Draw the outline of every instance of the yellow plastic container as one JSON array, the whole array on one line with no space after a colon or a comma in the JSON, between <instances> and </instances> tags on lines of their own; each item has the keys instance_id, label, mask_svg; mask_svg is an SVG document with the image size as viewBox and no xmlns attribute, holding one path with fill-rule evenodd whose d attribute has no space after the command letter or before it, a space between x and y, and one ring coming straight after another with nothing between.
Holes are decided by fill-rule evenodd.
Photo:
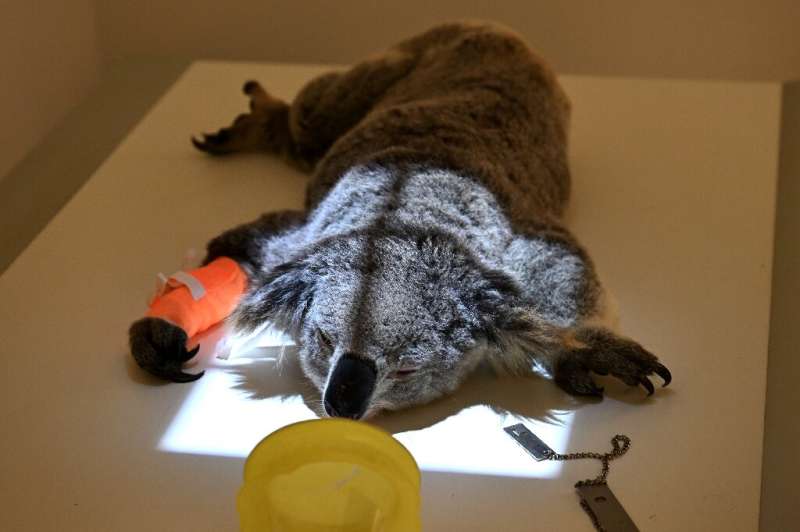
<instances>
[{"instance_id":1,"label":"yellow plastic container","mask_svg":"<svg viewBox=\"0 0 800 532\"><path fill-rule=\"evenodd\" d=\"M336 418L305 421L284 427L263 439L250 454L244 467L244 483L239 493L237 504L242 532L415 532L420 530L420 476L418 466L408 451L389 434L366 423Z\"/></svg>"}]
</instances>

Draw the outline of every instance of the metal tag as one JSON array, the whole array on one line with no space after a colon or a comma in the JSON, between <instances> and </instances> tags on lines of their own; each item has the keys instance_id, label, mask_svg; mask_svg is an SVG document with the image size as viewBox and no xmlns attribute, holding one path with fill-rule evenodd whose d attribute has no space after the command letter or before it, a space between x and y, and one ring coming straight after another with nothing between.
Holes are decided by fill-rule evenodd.
<instances>
[{"instance_id":1,"label":"metal tag","mask_svg":"<svg viewBox=\"0 0 800 532\"><path fill-rule=\"evenodd\" d=\"M576 487L577 491L582 500L582 505L590 515L598 529L607 532L639 532L639 530L606 484L600 485L586 485Z\"/></svg>"},{"instance_id":2,"label":"metal tag","mask_svg":"<svg viewBox=\"0 0 800 532\"><path fill-rule=\"evenodd\" d=\"M532 456L535 460L540 461L546 460L552 455L556 453L545 443L540 439L523 424L516 424L503 429Z\"/></svg>"}]
</instances>

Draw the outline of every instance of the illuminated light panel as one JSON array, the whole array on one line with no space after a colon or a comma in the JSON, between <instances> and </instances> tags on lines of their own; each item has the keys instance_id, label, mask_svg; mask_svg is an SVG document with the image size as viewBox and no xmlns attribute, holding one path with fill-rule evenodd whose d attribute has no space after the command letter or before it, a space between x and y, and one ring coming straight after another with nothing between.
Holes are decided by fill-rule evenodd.
<instances>
[{"instance_id":1,"label":"illuminated light panel","mask_svg":"<svg viewBox=\"0 0 800 532\"><path fill-rule=\"evenodd\" d=\"M204 377L194 384L192 390L157 446L162 451L216 456L245 457L262 438L289 424L318 417L306 402L317 401L294 358L296 350L289 339L269 329L250 350L228 360L220 360L212 357ZM551 413L547 422L510 413L481 404L460 403L457 399L447 398L432 405L381 416L370 421L389 430L411 452L421 469L429 471L484 475L549 478L558 475L561 465L557 462L537 462L501 429L506 426L522 422L559 453L566 450L573 413ZM215 338L203 339L203 350L217 349L225 331L218 331ZM282 354L286 356L283 363L277 362Z\"/></svg>"}]
</instances>

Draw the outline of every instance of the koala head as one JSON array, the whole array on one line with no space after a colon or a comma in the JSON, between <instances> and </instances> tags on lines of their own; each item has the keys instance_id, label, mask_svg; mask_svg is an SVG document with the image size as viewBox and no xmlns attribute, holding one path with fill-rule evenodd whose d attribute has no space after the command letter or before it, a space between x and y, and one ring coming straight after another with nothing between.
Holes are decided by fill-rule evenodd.
<instances>
[{"instance_id":1,"label":"koala head","mask_svg":"<svg viewBox=\"0 0 800 532\"><path fill-rule=\"evenodd\" d=\"M300 346L301 364L306 375L322 391L325 410L331 416L361 418L383 409L392 410L426 402L453 391L481 359L505 301L516 295L515 283L505 274L484 268L450 235L407 228L359 231L318 242L301 255L269 272L244 299L232 318L237 329L253 330L270 320L290 333Z\"/></svg>"}]
</instances>

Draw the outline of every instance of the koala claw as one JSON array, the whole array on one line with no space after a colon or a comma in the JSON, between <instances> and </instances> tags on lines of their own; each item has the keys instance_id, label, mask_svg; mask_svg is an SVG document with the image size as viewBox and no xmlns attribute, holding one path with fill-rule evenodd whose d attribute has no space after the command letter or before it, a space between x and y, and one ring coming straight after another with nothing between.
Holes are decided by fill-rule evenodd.
<instances>
[{"instance_id":1,"label":"koala claw","mask_svg":"<svg viewBox=\"0 0 800 532\"><path fill-rule=\"evenodd\" d=\"M664 382L662 385L662 387L669 385L672 379L671 373L666 367L659 363L656 363L654 370L654 372L662 378Z\"/></svg>"},{"instance_id":2,"label":"koala claw","mask_svg":"<svg viewBox=\"0 0 800 532\"><path fill-rule=\"evenodd\" d=\"M212 154L219 155L231 152L226 145L230 142L232 136L230 128L223 128L214 133L206 133L202 134L203 138L202 141L193 136L191 138L191 142L197 149Z\"/></svg>"},{"instance_id":3,"label":"koala claw","mask_svg":"<svg viewBox=\"0 0 800 532\"><path fill-rule=\"evenodd\" d=\"M647 390L648 394L648 396L653 395L655 390L653 385L651 381L646 377L641 377L640 380L640 384Z\"/></svg>"}]
</instances>

